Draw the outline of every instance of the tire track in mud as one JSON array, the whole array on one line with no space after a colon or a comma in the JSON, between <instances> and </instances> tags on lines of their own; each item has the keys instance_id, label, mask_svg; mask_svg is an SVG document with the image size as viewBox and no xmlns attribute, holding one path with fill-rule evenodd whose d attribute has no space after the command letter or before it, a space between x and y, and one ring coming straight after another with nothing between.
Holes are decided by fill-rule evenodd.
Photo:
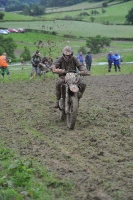
<instances>
[{"instance_id":1,"label":"tire track in mud","mask_svg":"<svg viewBox=\"0 0 133 200\"><path fill-rule=\"evenodd\" d=\"M59 113L56 109L52 108L55 100L55 80L48 79L6 84L1 84L1 98L0 127L1 127L0 136L10 148L12 148L22 156L33 158L46 165L49 170L57 173L59 177L68 180L73 181L74 187L71 193L71 199L80 200L97 199L106 200L115 199L128 200L132 198L133 194L132 188L133 180L132 176L133 170L132 166L133 156L133 105L132 101L133 97L132 75L121 75L117 76L88 77L83 80L88 84L84 95L80 102L78 118L77 119L75 130L69 132L64 123L59 121Z\"/></svg>"}]
</instances>

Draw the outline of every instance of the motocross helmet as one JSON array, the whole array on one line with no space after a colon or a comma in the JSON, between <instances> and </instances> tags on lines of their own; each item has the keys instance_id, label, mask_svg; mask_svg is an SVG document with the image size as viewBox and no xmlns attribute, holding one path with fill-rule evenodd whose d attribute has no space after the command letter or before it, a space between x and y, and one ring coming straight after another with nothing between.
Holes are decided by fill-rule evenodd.
<instances>
[{"instance_id":1,"label":"motocross helmet","mask_svg":"<svg viewBox=\"0 0 133 200\"><path fill-rule=\"evenodd\" d=\"M69 55L73 55L73 51L71 47L67 46L63 48L65 49L62 50L63 55L68 56Z\"/></svg>"}]
</instances>

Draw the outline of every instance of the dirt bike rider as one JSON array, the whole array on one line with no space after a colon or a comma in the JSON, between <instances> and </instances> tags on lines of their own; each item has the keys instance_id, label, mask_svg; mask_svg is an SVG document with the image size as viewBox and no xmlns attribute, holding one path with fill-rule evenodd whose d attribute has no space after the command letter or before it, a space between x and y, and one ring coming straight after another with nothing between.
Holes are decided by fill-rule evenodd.
<instances>
[{"instance_id":1,"label":"dirt bike rider","mask_svg":"<svg viewBox=\"0 0 133 200\"><path fill-rule=\"evenodd\" d=\"M76 73L76 69L77 67L80 72L78 73L84 76L90 75L90 73L82 63L78 61L77 57L73 55L73 51L71 47L67 46L62 50L63 55L56 60L52 65L50 68L52 69L53 73L55 73L59 74L59 78L56 83L56 98L57 100L55 105L54 108L58 108L59 106L59 100L61 96L60 86L64 83L65 73L66 75L65 71L75 71ZM78 84L79 88L79 92L78 95L79 99L81 98L85 90L86 86L86 85L80 78Z\"/></svg>"}]
</instances>

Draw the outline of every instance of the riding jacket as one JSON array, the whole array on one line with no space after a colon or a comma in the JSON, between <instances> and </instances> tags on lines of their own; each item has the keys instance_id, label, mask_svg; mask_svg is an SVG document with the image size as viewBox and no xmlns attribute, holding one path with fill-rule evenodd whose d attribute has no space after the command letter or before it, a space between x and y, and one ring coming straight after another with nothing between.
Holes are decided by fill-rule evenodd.
<instances>
[{"instance_id":1,"label":"riding jacket","mask_svg":"<svg viewBox=\"0 0 133 200\"><path fill-rule=\"evenodd\" d=\"M58 59L52 64L51 69L54 70L55 68L64 69L66 70L64 71L75 71L76 73L78 67L79 72L80 71L85 71L86 69L84 65L80 62L78 60L76 57L77 56L72 56L71 58L67 60L64 56L60 56L62 57L58 57L60 58ZM58 75L61 76L63 75Z\"/></svg>"}]
</instances>

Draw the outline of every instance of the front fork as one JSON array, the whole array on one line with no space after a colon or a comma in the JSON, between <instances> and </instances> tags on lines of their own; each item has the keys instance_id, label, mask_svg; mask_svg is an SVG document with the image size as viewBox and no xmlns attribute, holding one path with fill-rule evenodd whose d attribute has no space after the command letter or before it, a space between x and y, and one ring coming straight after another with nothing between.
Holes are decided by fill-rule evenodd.
<instances>
[{"instance_id":1,"label":"front fork","mask_svg":"<svg viewBox=\"0 0 133 200\"><path fill-rule=\"evenodd\" d=\"M65 113L68 114L69 112L69 101L70 99L69 94L69 90L68 92L69 88L67 84L66 85L66 92L65 105Z\"/></svg>"}]
</instances>

